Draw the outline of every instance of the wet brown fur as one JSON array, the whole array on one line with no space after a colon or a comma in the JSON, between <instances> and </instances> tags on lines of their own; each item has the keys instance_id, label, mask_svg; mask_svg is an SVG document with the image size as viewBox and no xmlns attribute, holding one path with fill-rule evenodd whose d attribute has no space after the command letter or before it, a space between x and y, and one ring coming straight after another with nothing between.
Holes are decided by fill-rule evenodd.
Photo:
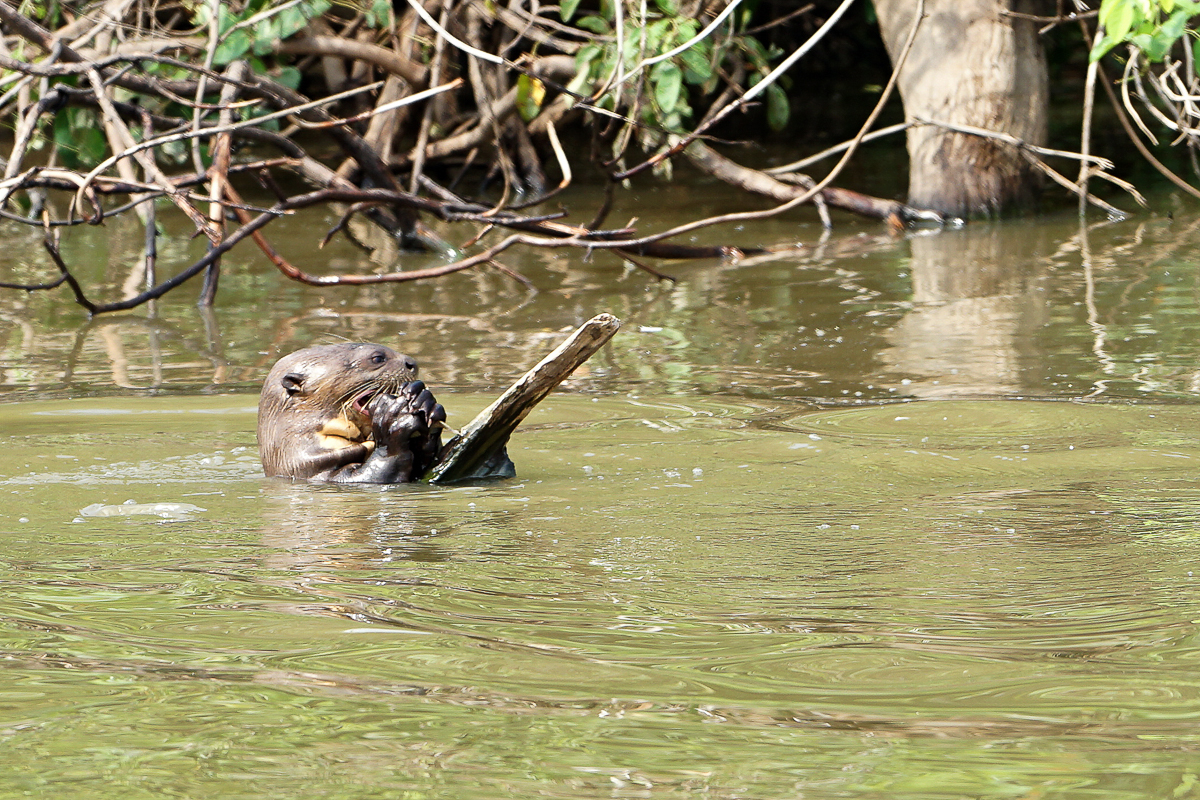
<instances>
[{"instance_id":1,"label":"wet brown fur","mask_svg":"<svg viewBox=\"0 0 1200 800\"><path fill-rule=\"evenodd\" d=\"M348 465L363 462L373 450L371 419L354 405L366 395L397 394L403 385L417 378L417 362L382 345L363 343L343 343L314 346L291 353L278 361L267 376L261 391L258 414L258 440L264 472L269 476L319 480Z\"/></svg>"}]
</instances>

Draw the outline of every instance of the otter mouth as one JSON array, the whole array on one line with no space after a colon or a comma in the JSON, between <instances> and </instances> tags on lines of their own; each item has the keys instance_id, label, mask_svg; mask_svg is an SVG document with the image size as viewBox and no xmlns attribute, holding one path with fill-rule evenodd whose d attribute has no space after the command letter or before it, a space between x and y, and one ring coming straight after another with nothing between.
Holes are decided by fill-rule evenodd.
<instances>
[{"instance_id":1,"label":"otter mouth","mask_svg":"<svg viewBox=\"0 0 1200 800\"><path fill-rule=\"evenodd\" d=\"M357 412L361 414L368 419L372 417L367 407L370 403L382 390L378 388L374 388L360 394L351 402L350 406Z\"/></svg>"}]
</instances>

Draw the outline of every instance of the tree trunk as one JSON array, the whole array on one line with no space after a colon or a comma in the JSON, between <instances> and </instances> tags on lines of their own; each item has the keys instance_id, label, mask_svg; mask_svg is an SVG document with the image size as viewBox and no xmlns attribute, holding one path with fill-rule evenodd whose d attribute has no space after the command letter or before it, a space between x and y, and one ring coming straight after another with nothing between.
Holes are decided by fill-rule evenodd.
<instances>
[{"instance_id":1,"label":"tree trunk","mask_svg":"<svg viewBox=\"0 0 1200 800\"><path fill-rule=\"evenodd\" d=\"M899 85L907 120L927 120L972 126L1008 134L1032 144L1044 145L1047 134L1048 77L1044 53L1033 22L1003 15L1004 10L1028 11L1025 0L925 0L926 13L900 75ZM930 124L909 128L906 139L910 158L909 204L957 216L989 215L1031 199L1039 179L1016 148L990 139L950 132ZM874 0L878 18L888 52L894 61L908 37L918 5L917 0Z\"/></svg>"}]
</instances>

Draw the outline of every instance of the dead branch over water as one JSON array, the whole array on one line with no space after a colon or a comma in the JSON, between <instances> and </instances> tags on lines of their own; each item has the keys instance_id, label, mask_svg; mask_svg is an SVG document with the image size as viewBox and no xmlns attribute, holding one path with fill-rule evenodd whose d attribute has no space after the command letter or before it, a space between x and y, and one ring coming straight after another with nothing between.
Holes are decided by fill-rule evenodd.
<instances>
[{"instance_id":1,"label":"dead branch over water","mask_svg":"<svg viewBox=\"0 0 1200 800\"><path fill-rule=\"evenodd\" d=\"M15 131L0 181L0 219L45 228L46 249L59 277L34 284L0 284L32 292L68 285L77 304L93 314L129 309L159 297L203 274L202 305L217 297L222 256L247 238L289 279L321 287L425 280L489 264L521 280L495 259L511 247L607 249L658 279L667 277L636 258L738 257L754 248L689 246L669 240L703 227L776 214L802 203L838 208L901 226L917 220L941 222L941 215L838 188L781 167L770 174L735 163L703 134L721 118L757 102L779 108L778 78L819 40L851 2L846 0L814 35L773 69L760 62L732 21L740 0L686 0L676 17L626 19L620 2L610 23L563 18L559 7L436 0L333 6L322 0L258 4L256 13L241 3L147 4L130 0L62 4L56 17L39 21L22 15L13 1L0 0L0 110ZM521 211L551 199L589 169L608 178L610 189L646 168L667 169L677 153L729 185L779 204L774 207L708 218L652 234L628 227L603 228L609 201L582 223ZM289 263L270 242L270 223L300 210L325 204L341 209L333 236L358 217L380 228L406 248L442 252L445 263L425 269L398 268L384 274L314 276ZM74 276L57 245L62 231L134 212L146 228L143 290L101 303ZM154 203L165 197L209 243L205 257L162 280L156 275ZM588 163L570 157L559 136L570 126L590 128ZM467 173L481 174L495 188L484 200L464 197L460 188ZM443 242L423 224L428 216L452 224L465 244ZM297 175L314 188L297 194L280 189L282 172ZM276 196L270 205L243 199L254 182ZM865 139L887 92L847 153ZM341 158L329 162L313 157L334 144Z\"/></svg>"}]
</instances>

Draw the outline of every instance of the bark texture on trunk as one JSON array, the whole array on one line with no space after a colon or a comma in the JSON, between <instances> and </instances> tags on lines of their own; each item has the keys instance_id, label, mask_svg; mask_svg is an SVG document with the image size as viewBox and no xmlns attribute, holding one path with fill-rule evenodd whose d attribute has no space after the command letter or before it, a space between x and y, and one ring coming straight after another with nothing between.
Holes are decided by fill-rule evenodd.
<instances>
[{"instance_id":1,"label":"bark texture on trunk","mask_svg":"<svg viewBox=\"0 0 1200 800\"><path fill-rule=\"evenodd\" d=\"M907 119L925 119L972 126L1006 133L1033 144L1044 145L1047 134L1048 76L1044 53L1034 23L1002 15L1003 10L1029 11L1024 0L925 0L926 14L900 75L899 86ZM963 217L994 214L1007 207L1031 200L1039 179L1015 147L984 138L949 132L927 124L910 128L906 136L910 161L909 204ZM895 59L909 34L918 5L917 0L874 0L880 27L890 55Z\"/></svg>"}]
</instances>

